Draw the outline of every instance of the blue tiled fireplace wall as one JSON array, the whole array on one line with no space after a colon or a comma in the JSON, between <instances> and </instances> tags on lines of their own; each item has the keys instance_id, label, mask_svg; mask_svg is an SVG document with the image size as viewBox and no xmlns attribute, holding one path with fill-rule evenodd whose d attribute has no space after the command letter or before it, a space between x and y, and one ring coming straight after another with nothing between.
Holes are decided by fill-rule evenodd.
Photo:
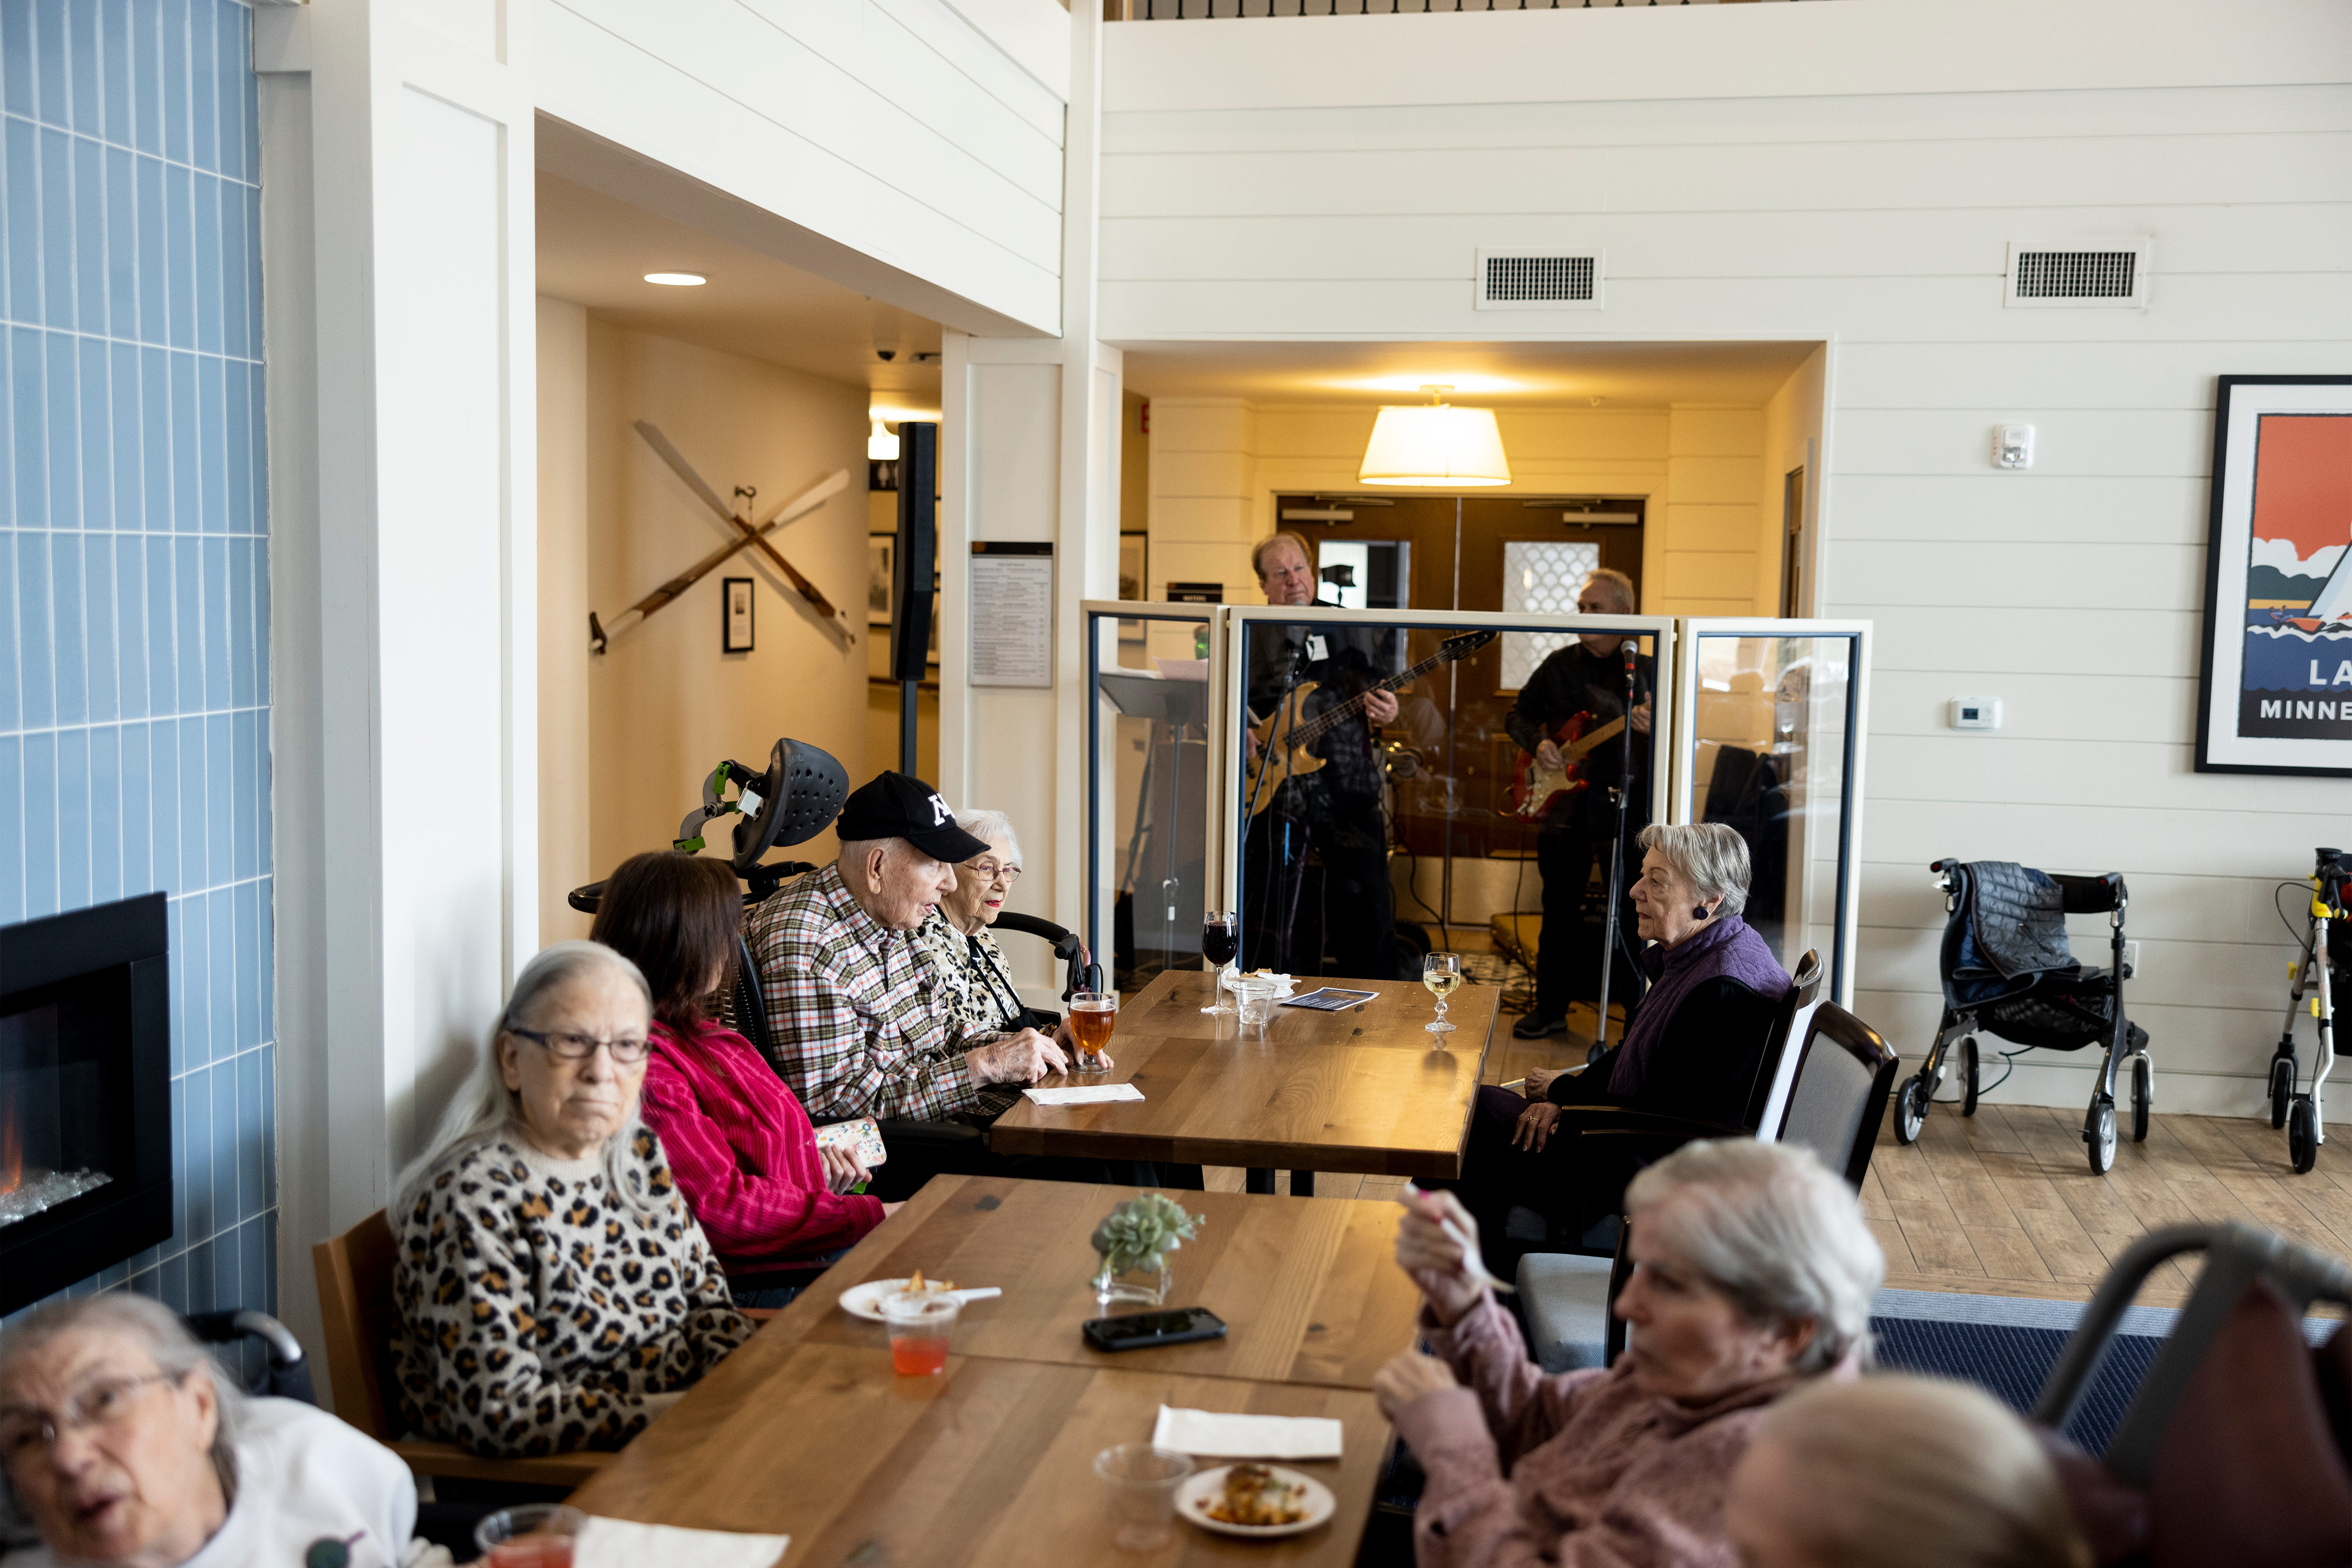
<instances>
[{"instance_id":1,"label":"blue tiled fireplace wall","mask_svg":"<svg viewBox=\"0 0 2352 1568\"><path fill-rule=\"evenodd\" d=\"M161 889L170 896L176 1226L173 1237L76 1289L129 1284L180 1310L275 1305L275 1141L269 668L257 134L248 9L229 0L0 0L0 199L6 409L0 469L0 925Z\"/></svg>"}]
</instances>

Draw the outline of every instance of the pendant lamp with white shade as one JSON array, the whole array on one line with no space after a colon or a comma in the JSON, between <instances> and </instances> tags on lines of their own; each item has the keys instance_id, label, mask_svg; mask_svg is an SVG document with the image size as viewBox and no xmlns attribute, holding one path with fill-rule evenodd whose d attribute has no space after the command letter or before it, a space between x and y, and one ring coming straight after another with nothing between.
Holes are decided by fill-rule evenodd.
<instances>
[{"instance_id":1,"label":"pendant lamp with white shade","mask_svg":"<svg viewBox=\"0 0 2352 1568\"><path fill-rule=\"evenodd\" d=\"M1432 396L1430 405L1381 407L1358 473L1360 483L1446 489L1504 486L1512 482L1495 414L1491 409L1453 407L1443 401L1449 385L1424 385L1421 390Z\"/></svg>"}]
</instances>

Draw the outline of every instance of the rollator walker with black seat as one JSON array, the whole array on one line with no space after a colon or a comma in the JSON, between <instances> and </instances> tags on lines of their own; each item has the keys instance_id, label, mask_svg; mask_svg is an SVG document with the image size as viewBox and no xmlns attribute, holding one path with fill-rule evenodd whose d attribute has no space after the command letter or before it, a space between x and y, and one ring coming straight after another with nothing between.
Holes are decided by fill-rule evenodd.
<instances>
[{"instance_id":1,"label":"rollator walker with black seat","mask_svg":"<svg viewBox=\"0 0 2352 1568\"><path fill-rule=\"evenodd\" d=\"M1898 1142L1914 1142L1943 1079L1956 1041L1963 1116L1975 1112L1981 1086L1978 1031L1998 1035L2020 1048L2000 1051L2004 1064L2031 1048L2074 1051L2099 1044L2105 1054L2082 1130L2092 1171L2103 1175L2113 1167L2117 1137L2116 1099L2118 1074L2129 1064L2133 1141L2145 1141L2153 1100L2153 1068L2145 1033L2124 1012L2126 882L2119 873L2084 877L2048 873L2010 862L1939 860L1930 865L1947 899L1948 920L1938 957L1945 1004L1938 1032L1920 1071L1896 1089L1894 1122ZM2073 958L2064 929L2065 915L2106 913L2111 930L2111 966L2084 966Z\"/></svg>"},{"instance_id":2,"label":"rollator walker with black seat","mask_svg":"<svg viewBox=\"0 0 2352 1568\"><path fill-rule=\"evenodd\" d=\"M2347 900L2352 897L2352 869L2337 848L2316 848L2306 936L2291 969L2292 988L2285 1021L2270 1066L2269 1085L2273 1127L2287 1130L2291 1163L2297 1173L2309 1173L2325 1141L2322 1089L2333 1066L2332 989L2352 975L2352 912L2347 912ZM2309 1089L2297 1093L2300 1067L2293 1041L2296 1019L2307 997L2317 1037Z\"/></svg>"}]
</instances>

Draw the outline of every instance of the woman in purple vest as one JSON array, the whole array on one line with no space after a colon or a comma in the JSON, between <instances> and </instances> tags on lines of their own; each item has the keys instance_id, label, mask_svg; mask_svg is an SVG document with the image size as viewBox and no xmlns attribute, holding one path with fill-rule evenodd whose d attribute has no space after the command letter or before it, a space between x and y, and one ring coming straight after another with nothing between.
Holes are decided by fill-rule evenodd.
<instances>
[{"instance_id":1,"label":"woman in purple vest","mask_svg":"<svg viewBox=\"0 0 2352 1568\"><path fill-rule=\"evenodd\" d=\"M1477 1218L1491 1268L1507 1279L1516 1261L1505 1222L1514 1205L1541 1213L1558 1238L1572 1242L1594 1221L1612 1212L1639 1163L1603 1141L1553 1136L1563 1104L1612 1104L1696 1118L1727 1126L1743 1126L1750 1087L1780 1003L1792 984L1764 940L1741 919L1749 880L1749 852L1740 834L1724 824L1652 825L1638 835L1643 858L1632 894L1651 988L1634 1008L1622 1039L1586 1068L1528 1074L1526 1096L1492 1086L1480 1089L1459 1182L1451 1184Z\"/></svg>"}]
</instances>

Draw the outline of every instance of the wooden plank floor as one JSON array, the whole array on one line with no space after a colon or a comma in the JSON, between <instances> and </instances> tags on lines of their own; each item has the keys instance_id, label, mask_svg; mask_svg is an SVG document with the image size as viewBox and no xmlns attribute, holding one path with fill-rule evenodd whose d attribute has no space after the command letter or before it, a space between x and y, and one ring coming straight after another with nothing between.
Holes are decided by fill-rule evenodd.
<instances>
[{"instance_id":1,"label":"wooden plank floor","mask_svg":"<svg viewBox=\"0 0 2352 1568\"><path fill-rule=\"evenodd\" d=\"M1886 1251L1890 1288L2085 1301L2116 1257L2146 1230L2169 1224L2241 1218L2339 1257L2352 1258L2352 1131L2322 1152L2313 1172L2297 1177L2288 1164L2285 1136L2263 1120L2188 1116L2157 1111L2145 1144L2129 1142L2127 1114L2115 1167L2104 1179L2092 1175L2080 1138L2081 1110L1983 1105L1972 1119L1939 1103L1927 1120L1919 1143L1905 1149L1884 1129L1862 1194L1865 1214ZM1589 1006L1570 1017L1570 1034L1532 1043L1511 1038L1511 1015L1498 1018L1483 1079L1507 1082L1533 1067L1561 1067L1582 1060L1593 1021ZM1403 1184L1396 1178L1325 1174L1317 1179L1318 1195L1374 1199L1391 1197ZM2150 1279L2138 1299L2144 1305L2172 1306L2185 1299L2195 1266L2169 1265ZM1212 1190L1241 1191L1241 1170L1213 1168L1206 1174Z\"/></svg>"},{"instance_id":2,"label":"wooden plank floor","mask_svg":"<svg viewBox=\"0 0 2352 1568\"><path fill-rule=\"evenodd\" d=\"M2338 1257L2352 1257L2352 1159L2325 1147L2313 1173L2297 1177L2288 1164L2284 1134L2261 1120L2156 1114L2144 1144L2120 1140L2115 1168L2104 1178L2092 1175L2080 1136L2080 1110L1987 1105L1969 1119L1940 1104L1929 1114L1917 1144L1904 1149L1884 1130L1863 1193L1864 1211L1887 1254L1889 1287L2084 1301L2115 1258L2137 1235L2168 1224L2241 1218ZM2143 1304L2172 1307L2185 1299L2195 1266L2168 1265L2149 1280L2139 1299Z\"/></svg>"}]
</instances>

